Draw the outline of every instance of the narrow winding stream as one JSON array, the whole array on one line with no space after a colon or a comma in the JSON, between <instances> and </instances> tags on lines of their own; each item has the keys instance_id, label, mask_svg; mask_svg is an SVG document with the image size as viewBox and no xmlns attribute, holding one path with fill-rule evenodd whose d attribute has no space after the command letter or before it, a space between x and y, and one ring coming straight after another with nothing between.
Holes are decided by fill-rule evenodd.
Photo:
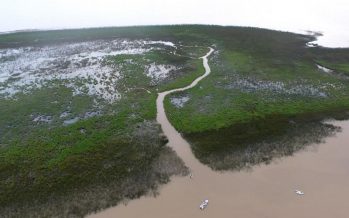
<instances>
[{"instance_id":1,"label":"narrow winding stream","mask_svg":"<svg viewBox=\"0 0 349 218\"><path fill-rule=\"evenodd\" d=\"M222 217L260 218L264 217L273 218L290 218L299 217L310 218L315 217L326 218L330 217L345 218L349 216L347 196L349 196L349 144L349 122L345 121L332 123L342 127L343 131L336 136L328 138L325 143L312 146L313 152L302 151L291 157L281 159L268 165L255 166L252 171L230 172L223 173L214 171L202 164L196 159L191 151L190 146L174 128L169 122L166 116L163 104L163 100L168 94L192 88L201 80L210 74L210 68L208 62L208 57L214 51L211 47L209 52L202 57L205 70L205 74L199 77L189 86L160 93L157 100L157 119L169 141L168 145L175 150L192 172L192 177L173 177L171 182L160 189L158 197L146 196L131 201L126 205L122 204L90 216L101 218L117 217L124 218L173 218ZM203 212L198 208L203 199L209 199L209 205ZM300 189L305 192L305 196L299 196L294 193L294 189Z\"/></svg>"},{"instance_id":2,"label":"narrow winding stream","mask_svg":"<svg viewBox=\"0 0 349 218\"><path fill-rule=\"evenodd\" d=\"M209 52L205 56L201 57L203 60L203 65L205 69L205 73L201 76L197 78L189 85L185 87L171 90L159 93L156 103L157 107L157 121L161 126L164 133L168 138L169 140L168 146L175 150L179 157L183 160L187 167L189 167L193 175L197 169L201 169L202 167L206 168L196 159L191 151L190 146L186 140L180 135L171 124L167 118L164 107L164 100L166 96L172 93L183 91L195 87L198 83L200 81L206 77L210 74L211 70L208 63L208 58L212 53L215 49L210 48Z\"/></svg>"}]
</instances>

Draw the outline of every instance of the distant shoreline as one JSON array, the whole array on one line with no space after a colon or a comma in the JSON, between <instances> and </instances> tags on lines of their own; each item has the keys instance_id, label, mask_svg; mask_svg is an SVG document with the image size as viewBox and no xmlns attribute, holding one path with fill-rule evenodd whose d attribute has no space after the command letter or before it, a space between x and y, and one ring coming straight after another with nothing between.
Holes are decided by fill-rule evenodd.
<instances>
[{"instance_id":1,"label":"distant shoreline","mask_svg":"<svg viewBox=\"0 0 349 218\"><path fill-rule=\"evenodd\" d=\"M339 40L336 40L336 45L330 46L325 42L329 40L323 40L324 38L328 38L331 34L325 31L319 30L302 29L298 30L289 30L272 28L264 27L253 26L233 25L226 25L204 24L162 24L160 25L156 24L153 25L136 25L114 26L102 26L80 27L59 27L55 28L33 29L21 29L5 31L0 31L0 36L2 35L22 33L46 32L51 31L60 31L83 30L103 29L122 28L136 27L167 26L182 26L180 25L187 26L195 25L202 26L210 26L233 27L247 27L264 29L268 30L284 32L305 35L312 36L316 38L314 41L309 42L309 44L313 44L317 46L332 48L349 48L349 42L344 41L337 44Z\"/></svg>"}]
</instances>

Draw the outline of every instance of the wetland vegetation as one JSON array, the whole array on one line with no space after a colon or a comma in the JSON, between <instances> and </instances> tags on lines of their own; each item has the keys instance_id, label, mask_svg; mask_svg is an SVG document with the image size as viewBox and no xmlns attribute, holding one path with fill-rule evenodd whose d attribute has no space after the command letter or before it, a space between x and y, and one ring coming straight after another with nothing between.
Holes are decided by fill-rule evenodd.
<instances>
[{"instance_id":1,"label":"wetland vegetation","mask_svg":"<svg viewBox=\"0 0 349 218\"><path fill-rule=\"evenodd\" d=\"M155 121L157 92L186 86L205 71L199 58L208 52L207 46L214 46L215 52L208 58L212 73L195 87L186 91L172 94L165 99L165 107L169 120L191 143L195 155L202 162L217 170L241 169L252 165L270 161L274 158L292 154L305 146L333 133L339 129L319 121L329 117L343 118L348 116L349 98L349 81L337 74L348 75L349 53L348 49L330 49L319 47L308 47L307 43L315 40L314 36L289 33L256 28L185 25L181 26L155 26L28 32L0 35L0 214L5 217L21 217L25 214L34 217L81 217L87 214L148 193L156 193L158 185L168 182L172 175L186 175L188 170L172 150L165 146L166 141ZM329 74L318 68L318 64L334 71Z\"/></svg>"}]
</instances>

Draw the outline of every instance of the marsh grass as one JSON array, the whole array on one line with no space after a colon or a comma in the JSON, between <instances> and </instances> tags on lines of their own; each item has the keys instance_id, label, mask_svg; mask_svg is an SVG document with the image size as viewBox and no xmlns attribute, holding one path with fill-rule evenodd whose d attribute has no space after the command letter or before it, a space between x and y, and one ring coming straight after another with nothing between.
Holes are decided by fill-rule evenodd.
<instances>
[{"instance_id":1,"label":"marsh grass","mask_svg":"<svg viewBox=\"0 0 349 218\"><path fill-rule=\"evenodd\" d=\"M73 90L56 80L39 89L18 93L12 98L0 97L0 211L1 217L81 217L87 214L148 193L155 194L158 186L169 181L171 175L185 175L187 170L175 154L164 145L166 141L160 134L159 127L155 124L156 110L155 102L158 92L188 85L198 76L204 73L202 60L196 59L207 52L206 46L214 46L216 51L208 60L213 72L194 88L182 93L173 94L164 100L168 117L172 124L189 139L199 160L215 169L238 169L255 164L271 161L275 157L290 155L310 143L337 131L333 127L313 122L339 114L344 115L349 106L348 81L318 72L316 65L318 61L331 68L346 72L349 58L347 49L308 48L305 44L316 39L311 36L254 28L195 25L155 26L46 31L5 34L0 36L0 49L28 46L35 48L77 42L120 39L137 40L160 40L173 42L179 47L155 50L139 55L120 55L107 57L101 65L118 66L123 74L116 85L121 97L117 102L109 103L95 96L73 94ZM145 73L151 63L175 66L176 70L172 71L166 79L153 82ZM170 97L191 96L183 107L178 108L171 104ZM65 126L60 115L68 110L70 118L80 117L78 122ZM84 119L84 113L97 111L100 115ZM285 138L292 134L296 137L288 142ZM291 120L297 123L290 126ZM33 122L37 117L40 122ZM80 85L87 81L81 80ZM275 149L276 155L271 154Z\"/></svg>"},{"instance_id":2,"label":"marsh grass","mask_svg":"<svg viewBox=\"0 0 349 218\"><path fill-rule=\"evenodd\" d=\"M143 55L123 55L111 56L103 60L102 65L117 66L122 72L122 76L118 81L118 90L121 94L121 100L111 103L100 97L82 93L74 95L74 90L58 80L52 80L43 87L17 93L10 97L2 96L0 100L0 181L0 213L2 217L81 217L88 214L146 194L156 195L158 186L168 182L173 175L186 175L188 170L172 150L164 146L167 141L162 135L159 127L155 122L157 89L170 85L172 81L180 81L181 86L201 64L191 58L176 56L169 47L167 52L156 50L148 52ZM173 65L178 68L167 78L154 86L146 75L147 66L151 63ZM65 126L65 120L79 118L77 122ZM80 80L81 86L86 81ZM96 114L91 116L85 114Z\"/></svg>"},{"instance_id":3,"label":"marsh grass","mask_svg":"<svg viewBox=\"0 0 349 218\"><path fill-rule=\"evenodd\" d=\"M327 137L332 136L338 132L340 128L333 125L324 123L317 121L309 121L305 122L295 121L282 125L278 122L270 122L269 125L260 123L251 123L250 126L230 127L214 131L208 131L200 133L190 134L185 135L186 139L191 143L194 154L202 163L206 164L215 170L233 170L237 171L244 170L250 170L254 166L264 164L269 164L278 159L288 156L292 156L294 153L311 148L322 142ZM269 127L274 124L273 128Z\"/></svg>"},{"instance_id":4,"label":"marsh grass","mask_svg":"<svg viewBox=\"0 0 349 218\"><path fill-rule=\"evenodd\" d=\"M128 169L132 168L132 172L127 174L116 171L112 165L115 164L115 160L109 160L109 162L104 164L104 168L110 166L110 170L107 172L102 168L97 178L91 175L86 175L89 183L80 183L72 187L69 181L64 185L59 192L50 190L50 192L43 195L39 190L29 199L17 199L11 204L0 206L0 214L4 217L81 217L121 203L126 203L130 200L144 195L157 196L158 186L163 184L169 182L171 176L175 175L182 176L187 175L188 170L183 163L174 153L169 147L161 147L158 157L154 157L150 164L145 162L140 165L132 165L124 163L118 168L125 167ZM46 185L41 185L39 189L47 189Z\"/></svg>"}]
</instances>

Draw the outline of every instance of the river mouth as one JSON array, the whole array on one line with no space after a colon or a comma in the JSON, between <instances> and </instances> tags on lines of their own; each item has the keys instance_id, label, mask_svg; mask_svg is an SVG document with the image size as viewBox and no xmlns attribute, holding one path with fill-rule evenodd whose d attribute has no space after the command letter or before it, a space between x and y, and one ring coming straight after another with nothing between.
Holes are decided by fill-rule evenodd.
<instances>
[{"instance_id":1,"label":"river mouth","mask_svg":"<svg viewBox=\"0 0 349 218\"><path fill-rule=\"evenodd\" d=\"M188 142L174 128L167 119L163 105L163 101L166 95L177 90L173 90L159 94L157 101L157 107L158 111L157 120L161 125L164 133L169 139L168 146L173 149L189 168L191 172L190 176L172 178L170 184L164 186L159 190L160 194L156 197L142 197L137 200L130 201L127 205L120 205L90 216L102 218L113 217L177 217L245 217L249 218L272 217L302 217L306 218L311 217L347 217L347 204L346 199L349 193L347 186L349 182L349 161L347 157L349 150L347 143L349 139L349 121L333 121L328 124L339 127L343 130L335 136L326 138L325 142L309 145L308 149L297 152L288 157L280 158L267 165L259 165L251 167L249 171L227 172L214 171L209 167L201 163L194 155ZM178 91L195 86L197 82L209 74L210 70L206 60L212 50L202 59L207 72L189 86ZM210 203L204 211L199 209L199 205L204 199L208 199ZM295 190L302 190L306 195L296 195Z\"/></svg>"}]
</instances>

